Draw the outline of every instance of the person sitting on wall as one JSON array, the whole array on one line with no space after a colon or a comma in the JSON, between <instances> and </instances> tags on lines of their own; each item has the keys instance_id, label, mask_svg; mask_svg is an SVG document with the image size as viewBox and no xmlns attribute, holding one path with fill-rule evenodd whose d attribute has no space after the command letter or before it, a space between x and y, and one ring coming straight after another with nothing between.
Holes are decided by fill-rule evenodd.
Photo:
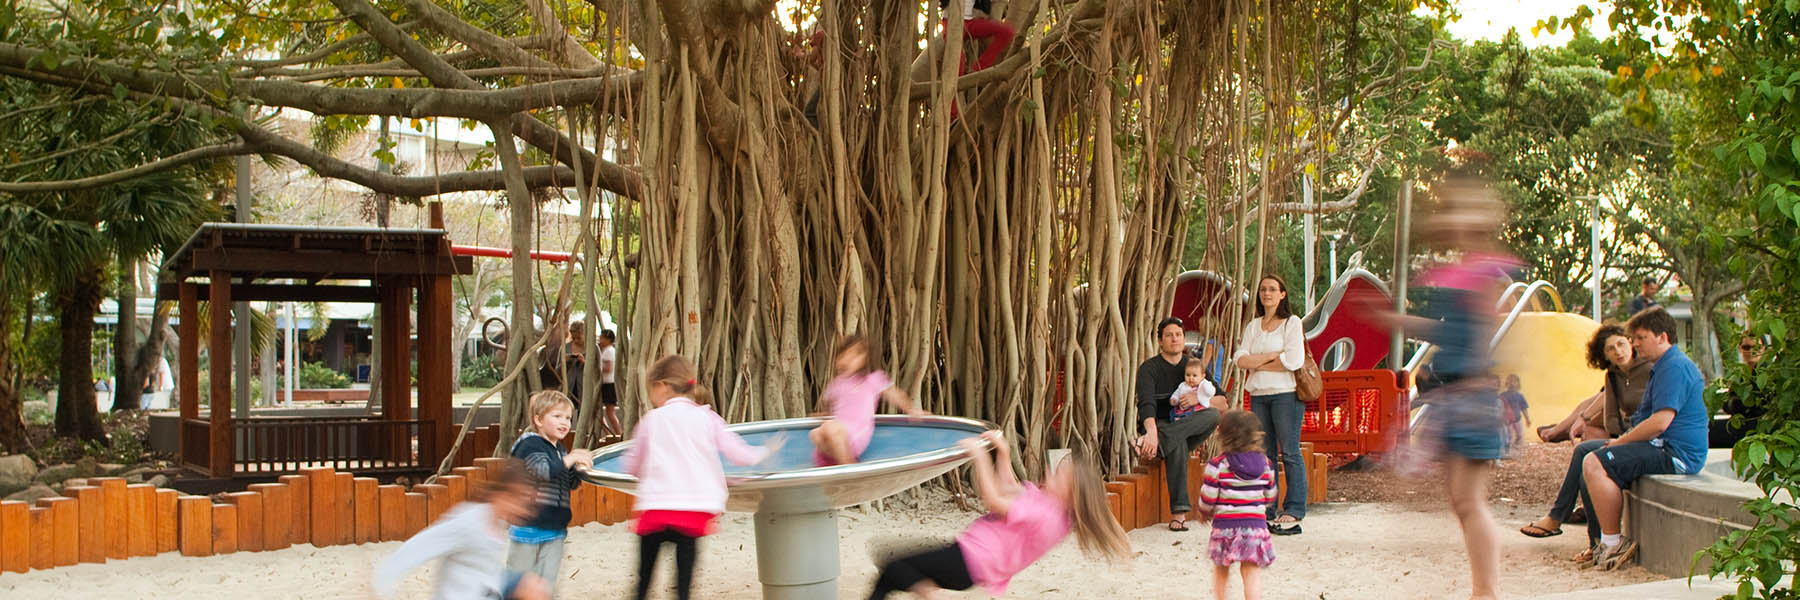
<instances>
[{"instance_id":1,"label":"person sitting on wall","mask_svg":"<svg viewBox=\"0 0 1800 600\"><path fill-rule=\"evenodd\" d=\"M1169 524L1170 531L1187 532L1187 514L1192 508L1188 491L1188 458L1191 450L1199 448L1216 428L1221 414L1211 406L1224 397L1200 398L1198 393L1191 393L1188 398L1170 398L1185 381L1187 362L1194 360L1185 350L1185 334L1181 318L1169 317L1160 322L1156 330L1159 353L1146 359L1136 371L1136 394L1141 436L1134 442L1141 459L1163 458L1172 518ZM1172 418L1175 410L1204 406L1181 419Z\"/></svg>"}]
</instances>

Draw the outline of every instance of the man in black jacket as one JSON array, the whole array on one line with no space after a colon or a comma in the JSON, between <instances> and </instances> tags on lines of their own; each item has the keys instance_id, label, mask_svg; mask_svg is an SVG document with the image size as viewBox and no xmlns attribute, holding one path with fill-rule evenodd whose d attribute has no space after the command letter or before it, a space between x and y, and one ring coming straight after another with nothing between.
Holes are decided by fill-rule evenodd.
<instances>
[{"instance_id":1,"label":"man in black jacket","mask_svg":"<svg viewBox=\"0 0 1800 600\"><path fill-rule=\"evenodd\" d=\"M1187 531L1186 514L1192 508L1188 494L1188 459L1190 451L1200 446L1214 431L1220 418L1219 411L1210 407L1212 398L1200 398L1196 392L1187 397L1170 399L1171 394L1183 383L1187 361L1195 360L1185 352L1185 331L1181 319L1171 317L1158 324L1157 331L1159 353L1140 364L1136 377L1136 394L1141 436L1135 444L1142 458L1159 456L1163 459L1173 519L1169 525L1172 531ZM1171 412L1177 402L1185 406L1197 405L1209 407L1178 420L1171 421Z\"/></svg>"}]
</instances>

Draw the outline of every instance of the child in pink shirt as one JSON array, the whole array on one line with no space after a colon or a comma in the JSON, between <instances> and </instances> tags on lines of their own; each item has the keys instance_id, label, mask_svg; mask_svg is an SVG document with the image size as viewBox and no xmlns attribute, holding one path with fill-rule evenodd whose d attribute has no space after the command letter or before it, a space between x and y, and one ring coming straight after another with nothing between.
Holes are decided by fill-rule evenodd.
<instances>
[{"instance_id":1,"label":"child in pink shirt","mask_svg":"<svg viewBox=\"0 0 1800 600\"><path fill-rule=\"evenodd\" d=\"M911 416L928 414L910 403L905 393L894 388L886 373L875 367L871 343L862 336L852 335L839 342L833 357L838 375L827 385L820 402L830 404L832 418L813 430L810 437L815 449L815 463L822 466L857 462L869 443L874 431L874 415L882 398Z\"/></svg>"},{"instance_id":2,"label":"child in pink shirt","mask_svg":"<svg viewBox=\"0 0 1800 600\"><path fill-rule=\"evenodd\" d=\"M696 381L694 365L685 358L673 354L657 361L646 374L648 398L655 408L640 419L623 460L626 470L639 479L634 510L637 514L636 532L640 537L640 560L635 598L646 598L662 543L675 544L677 572L677 598L689 599L698 539L712 532L716 517L725 510L727 493L720 455L741 466L760 462L779 451L779 438L760 448L748 445L741 437L726 429L724 420L707 406L711 395Z\"/></svg>"},{"instance_id":3,"label":"child in pink shirt","mask_svg":"<svg viewBox=\"0 0 1800 600\"><path fill-rule=\"evenodd\" d=\"M981 435L998 453L992 460L975 437L959 443L970 454L976 490L989 513L975 521L949 546L893 560L882 568L869 599L879 600L896 591L909 591L922 598L932 597L938 589L965 590L978 584L995 597L1001 596L1013 576L1028 567L1073 532L1083 550L1116 559L1130 557L1130 548L1124 532L1109 512L1100 471L1080 449L1056 467L1042 487L1018 481L1011 468L1010 451L998 430Z\"/></svg>"}]
</instances>

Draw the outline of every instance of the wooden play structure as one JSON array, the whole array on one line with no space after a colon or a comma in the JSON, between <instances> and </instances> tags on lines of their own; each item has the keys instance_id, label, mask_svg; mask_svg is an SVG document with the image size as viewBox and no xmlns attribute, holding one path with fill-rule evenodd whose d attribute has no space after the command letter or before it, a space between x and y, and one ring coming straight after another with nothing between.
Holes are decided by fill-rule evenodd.
<instances>
[{"instance_id":1,"label":"wooden play structure","mask_svg":"<svg viewBox=\"0 0 1800 600\"><path fill-rule=\"evenodd\" d=\"M16 572L177 552L185 556L207 556L245 551L277 550L300 544L323 546L404 540L418 532L496 473L506 459L482 457L427 485L380 485L376 478L356 476L327 467L308 467L270 483L250 484L248 491L212 496L193 496L113 477L69 481L63 490L67 497L42 498L33 504L12 501L0 502L0 571ZM609 525L630 519L631 495L586 483L571 493L572 527L597 522Z\"/></svg>"},{"instance_id":2,"label":"wooden play structure","mask_svg":"<svg viewBox=\"0 0 1800 600\"><path fill-rule=\"evenodd\" d=\"M433 229L338 228L206 223L162 265L157 299L179 301L179 459L182 466L212 478L269 477L316 467L330 467L368 474L424 471L437 467L453 439L451 403L454 350L451 339L452 275L472 273L472 258L455 255L442 225L441 207L432 206ZM233 301L368 302L379 306L381 393L379 414L354 417L255 417L243 405L233 414L232 332ZM208 412L200 408L199 348L204 342L209 350ZM417 296L417 414L413 410L411 303ZM208 303L206 341L200 335L202 300ZM369 285L345 285L345 281L366 281Z\"/></svg>"}]
</instances>

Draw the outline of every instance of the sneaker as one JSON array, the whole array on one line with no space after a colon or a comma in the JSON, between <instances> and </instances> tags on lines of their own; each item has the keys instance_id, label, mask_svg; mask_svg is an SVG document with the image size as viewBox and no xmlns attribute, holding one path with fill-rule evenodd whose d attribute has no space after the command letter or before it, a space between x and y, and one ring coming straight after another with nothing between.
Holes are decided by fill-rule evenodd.
<instances>
[{"instance_id":1,"label":"sneaker","mask_svg":"<svg viewBox=\"0 0 1800 600\"><path fill-rule=\"evenodd\" d=\"M1572 560L1576 563L1576 568L1585 570L1592 567L1594 562L1594 557L1600 553L1601 547L1597 542L1590 546L1590 547L1574 557Z\"/></svg>"},{"instance_id":2,"label":"sneaker","mask_svg":"<svg viewBox=\"0 0 1800 600\"><path fill-rule=\"evenodd\" d=\"M1637 543L1629 538L1624 538L1618 546L1604 548L1595 554L1593 567L1603 571L1609 571L1614 570L1630 562L1635 556L1637 549Z\"/></svg>"}]
</instances>

